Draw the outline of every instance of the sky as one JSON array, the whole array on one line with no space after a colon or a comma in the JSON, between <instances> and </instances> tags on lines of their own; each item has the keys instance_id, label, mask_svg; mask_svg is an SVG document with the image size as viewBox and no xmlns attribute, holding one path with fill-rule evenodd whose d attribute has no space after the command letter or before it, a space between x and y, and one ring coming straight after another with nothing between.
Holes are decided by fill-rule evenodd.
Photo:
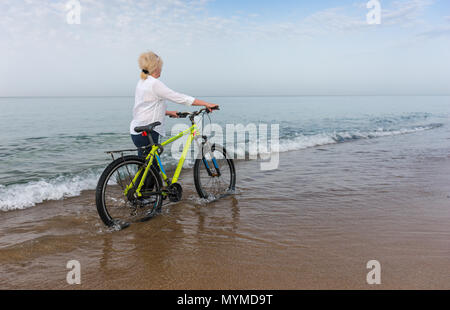
<instances>
[{"instance_id":1,"label":"sky","mask_svg":"<svg viewBox=\"0 0 450 310\"><path fill-rule=\"evenodd\" d=\"M119 0L80 0L80 24L68 23L67 0L1 0L0 8L0 96L132 96L139 77L138 58L142 52L152 50L163 58L164 64L161 80L174 90L194 96L337 95L450 95L450 0L379 0L381 7L381 24L369 25L365 17L369 12L367 1L349 0L306 1L294 0L277 1L259 0L164 0L145 1Z\"/></svg>"}]
</instances>

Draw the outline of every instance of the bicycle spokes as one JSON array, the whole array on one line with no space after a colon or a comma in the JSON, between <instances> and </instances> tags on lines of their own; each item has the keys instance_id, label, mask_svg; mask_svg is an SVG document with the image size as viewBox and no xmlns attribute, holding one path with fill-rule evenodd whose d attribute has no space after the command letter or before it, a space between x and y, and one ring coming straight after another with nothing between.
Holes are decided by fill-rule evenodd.
<instances>
[{"instance_id":1,"label":"bicycle spokes","mask_svg":"<svg viewBox=\"0 0 450 310\"><path fill-rule=\"evenodd\" d=\"M226 158L226 153L223 148L215 147L209 151L204 153L202 158L196 166L194 174L196 178L196 186L199 193L204 198L210 199L211 198L219 198L228 193L234 188L235 180L235 173L232 161Z\"/></svg>"},{"instance_id":2,"label":"bicycle spokes","mask_svg":"<svg viewBox=\"0 0 450 310\"><path fill-rule=\"evenodd\" d=\"M153 171L149 172L144 180L140 196L136 191L144 174L144 163L140 160L132 162L119 162L112 169L103 186L103 193L102 206L101 210L105 210L106 216L112 219L118 219L126 221L133 221L140 220L161 204L160 183L156 178Z\"/></svg>"}]
</instances>

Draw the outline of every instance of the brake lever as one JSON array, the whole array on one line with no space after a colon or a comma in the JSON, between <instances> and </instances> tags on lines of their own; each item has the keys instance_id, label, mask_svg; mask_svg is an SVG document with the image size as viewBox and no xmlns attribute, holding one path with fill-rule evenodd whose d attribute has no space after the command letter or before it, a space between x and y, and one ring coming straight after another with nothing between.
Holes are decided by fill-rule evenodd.
<instances>
[{"instance_id":1,"label":"brake lever","mask_svg":"<svg viewBox=\"0 0 450 310\"><path fill-rule=\"evenodd\" d=\"M209 111L206 107L205 110L208 114L209 113L210 113L214 110L220 110L220 109L218 106L210 109L212 111Z\"/></svg>"},{"instance_id":2,"label":"brake lever","mask_svg":"<svg viewBox=\"0 0 450 310\"><path fill-rule=\"evenodd\" d=\"M178 117L181 118L185 118L190 114L187 112L177 112Z\"/></svg>"}]
</instances>

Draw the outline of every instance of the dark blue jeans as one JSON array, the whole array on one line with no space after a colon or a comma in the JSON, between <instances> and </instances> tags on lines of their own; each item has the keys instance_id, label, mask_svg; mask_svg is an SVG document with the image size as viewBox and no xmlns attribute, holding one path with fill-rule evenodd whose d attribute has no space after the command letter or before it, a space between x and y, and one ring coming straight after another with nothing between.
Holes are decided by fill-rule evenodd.
<instances>
[{"instance_id":1,"label":"dark blue jeans","mask_svg":"<svg viewBox=\"0 0 450 310\"><path fill-rule=\"evenodd\" d=\"M132 133L131 138L136 147L144 147L149 145L150 144L149 140L147 136L142 136L141 134L137 135L133 135ZM157 132L153 131L151 132L151 136L152 138L154 143L157 144L159 143L159 136L160 136ZM142 157L143 156L143 152L140 148L138 151L138 156ZM157 161L152 162L155 164L156 162Z\"/></svg>"},{"instance_id":2,"label":"dark blue jeans","mask_svg":"<svg viewBox=\"0 0 450 310\"><path fill-rule=\"evenodd\" d=\"M150 145L149 141L148 136L142 136L142 134L136 135L131 134L131 138L136 147L144 147ZM147 178L146 184L145 187L147 190L152 190L154 186L154 178ZM157 132L153 131L152 130L151 135L152 139L155 144L159 144L159 135ZM152 165L153 166L159 171L158 166L157 161L158 160L154 159ZM138 151L138 155L139 157L143 157L143 150L139 149Z\"/></svg>"}]
</instances>

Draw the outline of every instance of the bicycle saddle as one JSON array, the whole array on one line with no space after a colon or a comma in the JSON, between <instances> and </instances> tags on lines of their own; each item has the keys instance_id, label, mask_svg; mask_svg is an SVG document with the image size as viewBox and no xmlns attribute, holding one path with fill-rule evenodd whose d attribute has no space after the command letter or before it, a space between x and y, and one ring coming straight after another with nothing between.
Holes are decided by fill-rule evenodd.
<instances>
[{"instance_id":1,"label":"bicycle saddle","mask_svg":"<svg viewBox=\"0 0 450 310\"><path fill-rule=\"evenodd\" d=\"M153 123L152 123L148 125L135 127L134 130L139 133L141 132L145 132L150 133L152 131L154 127L161 125L162 124L158 121Z\"/></svg>"}]
</instances>

